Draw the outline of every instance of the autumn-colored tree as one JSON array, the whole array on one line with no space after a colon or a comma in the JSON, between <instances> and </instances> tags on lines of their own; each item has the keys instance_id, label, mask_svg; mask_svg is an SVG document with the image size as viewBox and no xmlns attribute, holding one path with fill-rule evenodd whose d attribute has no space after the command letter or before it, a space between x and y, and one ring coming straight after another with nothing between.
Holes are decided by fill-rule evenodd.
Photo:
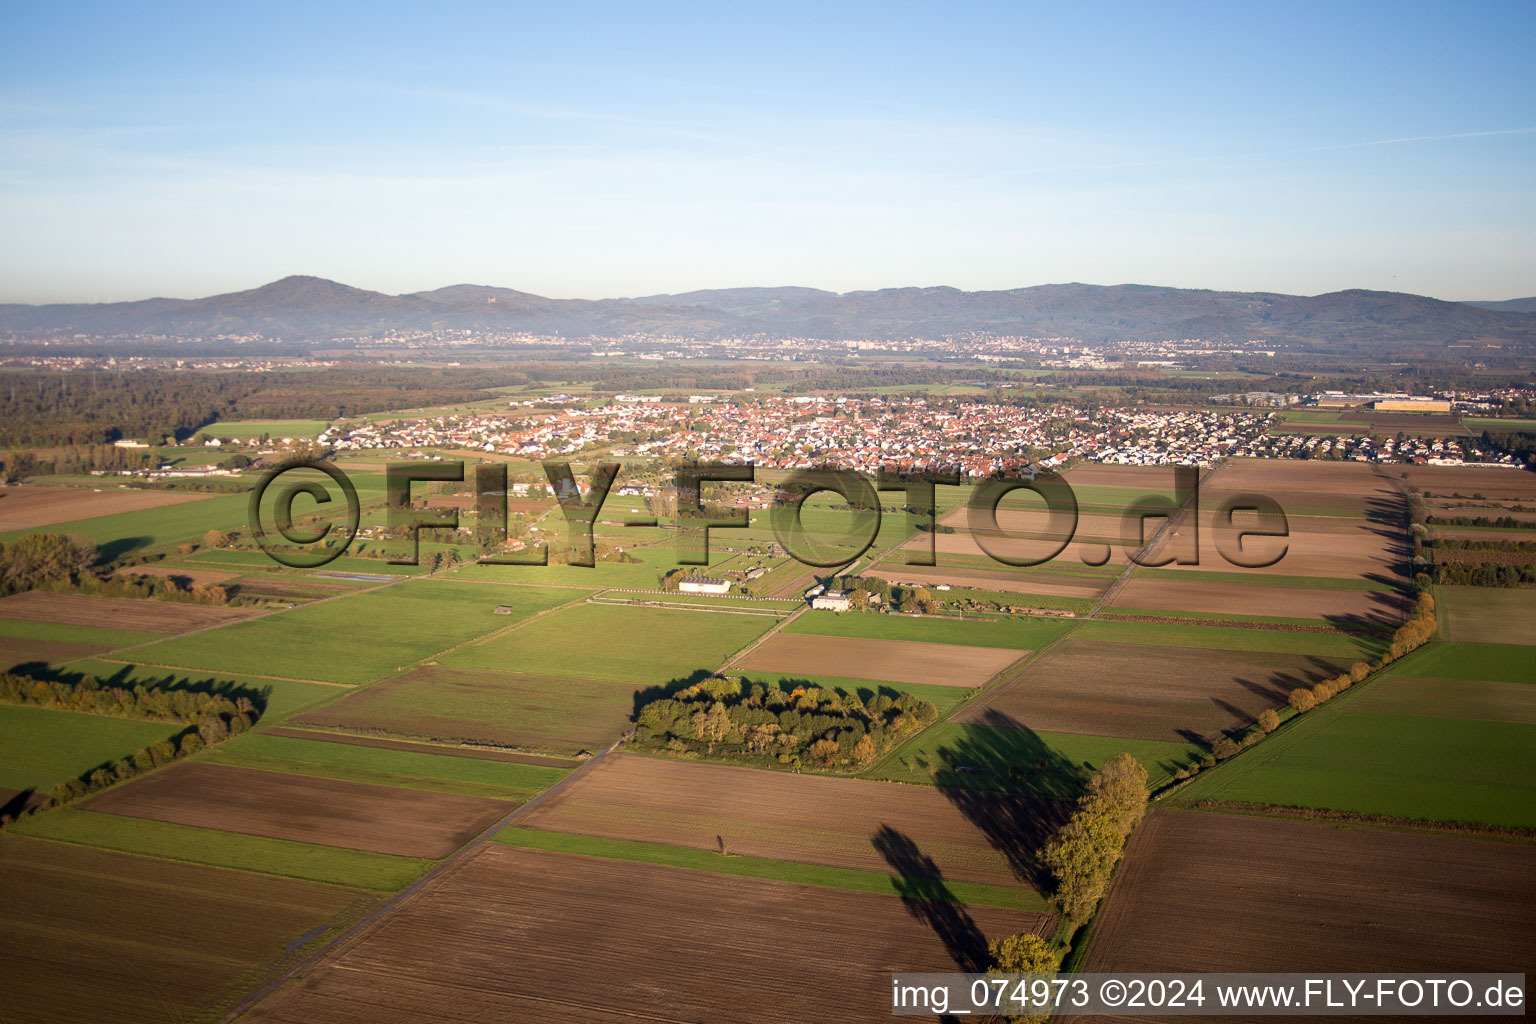
<instances>
[{"instance_id":1,"label":"autumn-colored tree","mask_svg":"<svg viewBox=\"0 0 1536 1024\"><path fill-rule=\"evenodd\" d=\"M1104 797L1113 812L1115 825L1122 836L1128 836L1144 816L1147 799L1147 771L1130 753L1122 752L1107 760L1089 781L1087 791L1090 795Z\"/></svg>"},{"instance_id":2,"label":"autumn-colored tree","mask_svg":"<svg viewBox=\"0 0 1536 1024\"><path fill-rule=\"evenodd\" d=\"M1349 674L1353 682L1362 682L1370 673L1370 668L1369 664L1363 661L1357 661L1350 666Z\"/></svg>"},{"instance_id":3,"label":"autumn-colored tree","mask_svg":"<svg viewBox=\"0 0 1536 1024\"><path fill-rule=\"evenodd\" d=\"M866 765L873 761L877 753L876 745L870 735L865 733L853 747L852 755L856 762L862 765Z\"/></svg>"},{"instance_id":4,"label":"autumn-colored tree","mask_svg":"<svg viewBox=\"0 0 1536 1024\"><path fill-rule=\"evenodd\" d=\"M1059 969L1058 959L1045 941L1035 934L1026 932L993 941L988 947L991 963L990 974L1003 975L1026 974L1051 974ZM992 1019L1010 1024L1044 1024L1050 1014L1006 1014ZM1004 1002L998 1009L1008 1009L1004 992Z\"/></svg>"},{"instance_id":5,"label":"autumn-colored tree","mask_svg":"<svg viewBox=\"0 0 1536 1024\"><path fill-rule=\"evenodd\" d=\"M690 719L690 725L695 737L706 741L708 745L708 752L713 753L715 744L724 740L733 732L734 727L729 718L727 710L723 702L715 701L708 710L694 713Z\"/></svg>"},{"instance_id":6,"label":"autumn-colored tree","mask_svg":"<svg viewBox=\"0 0 1536 1024\"><path fill-rule=\"evenodd\" d=\"M1303 688L1298 688L1291 691L1288 698L1288 703L1296 712L1301 713L1311 710L1316 704L1315 698L1310 690Z\"/></svg>"},{"instance_id":7,"label":"autumn-colored tree","mask_svg":"<svg viewBox=\"0 0 1536 1024\"><path fill-rule=\"evenodd\" d=\"M1257 721L1259 728L1266 734L1273 732L1278 726L1280 722L1278 714L1274 709L1265 709L1258 716Z\"/></svg>"},{"instance_id":8,"label":"autumn-colored tree","mask_svg":"<svg viewBox=\"0 0 1536 1024\"><path fill-rule=\"evenodd\" d=\"M1042 852L1041 861L1053 875L1056 886L1053 899L1060 911L1071 921L1080 922L1089 918L1106 892L1113 868L1123 847L1124 837L1115 826L1115 815L1103 797L1088 797L1081 801L1078 808Z\"/></svg>"}]
</instances>

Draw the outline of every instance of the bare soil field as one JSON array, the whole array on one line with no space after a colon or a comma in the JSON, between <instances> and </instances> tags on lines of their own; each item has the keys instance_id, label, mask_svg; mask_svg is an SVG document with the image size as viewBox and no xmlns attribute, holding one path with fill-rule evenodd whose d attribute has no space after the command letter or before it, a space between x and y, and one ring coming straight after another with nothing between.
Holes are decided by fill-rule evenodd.
<instances>
[{"instance_id":1,"label":"bare soil field","mask_svg":"<svg viewBox=\"0 0 1536 1024\"><path fill-rule=\"evenodd\" d=\"M1174 469L1170 466L1137 466L1090 463L1069 470L1064 476L1073 487L1101 486L1138 488L1157 493L1171 493L1174 485Z\"/></svg>"},{"instance_id":2,"label":"bare soil field","mask_svg":"<svg viewBox=\"0 0 1536 1024\"><path fill-rule=\"evenodd\" d=\"M1203 509L1215 509L1225 498L1238 494L1257 494L1274 498L1292 518L1301 515L1344 516L1363 518L1372 515L1390 514L1400 521L1403 497L1394 484L1367 463L1273 459L1233 459L1201 484L1200 502Z\"/></svg>"},{"instance_id":3,"label":"bare soil field","mask_svg":"<svg viewBox=\"0 0 1536 1024\"><path fill-rule=\"evenodd\" d=\"M1393 476L1402 479L1424 492L1438 496L1447 496L1459 493L1468 497L1480 494L1491 500L1504 499L1528 505L1536 501L1536 473L1514 467L1498 468L1454 466L1392 466L1387 471Z\"/></svg>"},{"instance_id":4,"label":"bare soil field","mask_svg":"<svg viewBox=\"0 0 1536 1024\"><path fill-rule=\"evenodd\" d=\"M1349 662L1317 656L1109 643L1068 638L987 690L960 710L952 721L986 726L1003 714L1036 731L1077 733L1176 742L1215 737L1221 730L1248 726L1263 709L1283 705L1290 690L1336 675Z\"/></svg>"},{"instance_id":5,"label":"bare soil field","mask_svg":"<svg viewBox=\"0 0 1536 1024\"><path fill-rule=\"evenodd\" d=\"M179 577L188 580L192 586L199 587L221 583L237 578L242 574L238 571L221 570L158 564L127 566L119 569L113 574L119 576L132 576Z\"/></svg>"},{"instance_id":6,"label":"bare soil field","mask_svg":"<svg viewBox=\"0 0 1536 1024\"><path fill-rule=\"evenodd\" d=\"M736 670L781 674L787 676L836 676L911 683L966 687L978 687L1026 653L1017 650L919 642L798 635L779 633L731 666Z\"/></svg>"},{"instance_id":7,"label":"bare soil field","mask_svg":"<svg viewBox=\"0 0 1536 1024\"><path fill-rule=\"evenodd\" d=\"M1097 598L1109 581L1095 582L1088 579L1036 573L1010 573L1006 571L947 569L916 566L902 566L894 563L868 571L867 575L887 580L915 582L927 585L943 585L987 591L1091 599Z\"/></svg>"},{"instance_id":8,"label":"bare soil field","mask_svg":"<svg viewBox=\"0 0 1536 1024\"><path fill-rule=\"evenodd\" d=\"M90 810L249 834L412 857L442 858L514 807L502 801L310 777L199 762L185 762L93 797L82 805Z\"/></svg>"},{"instance_id":9,"label":"bare soil field","mask_svg":"<svg viewBox=\"0 0 1536 1024\"><path fill-rule=\"evenodd\" d=\"M1470 642L1536 645L1536 590L1468 587L1439 587L1436 594L1443 605L1448 639L1459 642Z\"/></svg>"},{"instance_id":10,"label":"bare soil field","mask_svg":"<svg viewBox=\"0 0 1536 1024\"><path fill-rule=\"evenodd\" d=\"M91 1021L143 1024L210 1019L282 963L292 942L337 918L356 915L376 901L360 892L322 884L107 852L0 834L0 934L5 937L6 956L0 957L0 983L6 1020L57 1023Z\"/></svg>"},{"instance_id":11,"label":"bare soil field","mask_svg":"<svg viewBox=\"0 0 1536 1024\"><path fill-rule=\"evenodd\" d=\"M1230 547L1238 542L1232 533L1259 527L1255 517L1238 515L1230 526L1224 515L1219 515L1211 502L1201 502L1198 565L1180 565L1175 562L1160 567L1191 572L1214 571L1250 574L1372 579L1386 581L1399 579L1408 559L1407 533L1402 525L1352 517L1287 516L1288 535L1284 538L1250 537L1241 541L1242 560L1261 561L1280 556L1274 565L1252 568L1232 564L1217 546L1219 538ZM1182 524L1163 538L1147 560L1155 562L1172 554L1183 557L1189 546Z\"/></svg>"},{"instance_id":12,"label":"bare soil field","mask_svg":"<svg viewBox=\"0 0 1536 1024\"><path fill-rule=\"evenodd\" d=\"M946 879L1000 885L1021 884L1008 856L940 790L934 788L666 760L636 755L612 755L533 807L518 823L533 828L718 851L722 838L729 853L882 872L890 867L871 841L884 826L907 835ZM998 818L1023 824L1032 816L1026 801L996 800Z\"/></svg>"},{"instance_id":13,"label":"bare soil field","mask_svg":"<svg viewBox=\"0 0 1536 1024\"><path fill-rule=\"evenodd\" d=\"M974 961L981 942L1042 927L1042 919L1018 910L907 902L895 897L708 874L678 868L515 849L490 844L425 899L412 900L365 937L257 1006L245 1020L255 1024L312 1024L316 1021L386 1024L556 1020L578 1024L625 1020L780 1024L785 1021L872 1021L889 1016L891 970L952 971Z\"/></svg>"},{"instance_id":14,"label":"bare soil field","mask_svg":"<svg viewBox=\"0 0 1536 1024\"><path fill-rule=\"evenodd\" d=\"M999 533L986 537L986 551L971 532L967 510L963 506L944 517L943 524L955 527L955 532L916 536L902 543L902 550L927 550L930 539L942 565L945 554L991 557L995 555L1029 561L1043 560L1058 548L1068 525L1050 523L1050 517L1042 512L1000 508L997 515ZM1101 549L1106 542L1111 548L1110 564L1127 564L1128 560L1121 547L1122 523L1120 516L1097 513L1081 513L1078 518L1071 543L1051 560L1059 563L1080 561L1083 546ZM1153 520L1148 531L1155 531L1161 521ZM1005 563L998 562L998 569L1006 569Z\"/></svg>"},{"instance_id":15,"label":"bare soil field","mask_svg":"<svg viewBox=\"0 0 1536 1024\"><path fill-rule=\"evenodd\" d=\"M115 488L98 491L71 487L21 486L0 487L0 532L41 527L88 518L142 510L206 499L214 495L163 491L122 490Z\"/></svg>"},{"instance_id":16,"label":"bare soil field","mask_svg":"<svg viewBox=\"0 0 1536 1024\"><path fill-rule=\"evenodd\" d=\"M0 636L0 672L28 662L44 662L55 665L101 653L110 648L100 645L38 640L22 637Z\"/></svg>"},{"instance_id":17,"label":"bare soil field","mask_svg":"<svg viewBox=\"0 0 1536 1024\"><path fill-rule=\"evenodd\" d=\"M1397 625L1403 621L1406 607L1402 598L1395 593L1336 589L1317 589L1210 581L1133 577L1114 596L1111 605L1116 608L1141 609L1263 617L1317 618L1346 623Z\"/></svg>"},{"instance_id":18,"label":"bare soil field","mask_svg":"<svg viewBox=\"0 0 1536 1024\"><path fill-rule=\"evenodd\" d=\"M30 591L0 599L0 618L160 633L178 633L250 617L254 612L244 609L176 602L103 597L91 595Z\"/></svg>"},{"instance_id":19,"label":"bare soil field","mask_svg":"<svg viewBox=\"0 0 1536 1024\"><path fill-rule=\"evenodd\" d=\"M1153 809L1134 836L1099 917L1083 969L1095 972L1128 971L1374 972L1527 971L1536 958L1536 872L1531 871L1532 845L1525 843L1290 820Z\"/></svg>"},{"instance_id":20,"label":"bare soil field","mask_svg":"<svg viewBox=\"0 0 1536 1024\"><path fill-rule=\"evenodd\" d=\"M1374 431L1389 433L1399 431L1431 437L1448 437L1469 435L1473 432L1463 425L1459 416L1448 414L1361 410L1341 413L1340 421L1368 423Z\"/></svg>"}]
</instances>

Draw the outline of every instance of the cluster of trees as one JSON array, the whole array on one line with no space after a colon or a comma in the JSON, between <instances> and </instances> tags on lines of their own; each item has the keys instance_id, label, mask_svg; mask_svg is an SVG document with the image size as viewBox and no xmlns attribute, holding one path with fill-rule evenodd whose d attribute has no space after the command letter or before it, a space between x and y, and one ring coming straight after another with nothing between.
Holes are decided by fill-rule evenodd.
<instances>
[{"instance_id":1,"label":"cluster of trees","mask_svg":"<svg viewBox=\"0 0 1536 1024\"><path fill-rule=\"evenodd\" d=\"M229 605L243 605L249 602L235 596L231 588L218 584L194 585L188 577L171 575L136 574L129 570L121 574L101 576L86 573L67 586L75 592L104 596L164 600L220 606ZM66 584L56 583L43 589L63 588Z\"/></svg>"},{"instance_id":2,"label":"cluster of trees","mask_svg":"<svg viewBox=\"0 0 1536 1024\"><path fill-rule=\"evenodd\" d=\"M1147 801L1147 772L1131 754L1120 753L1106 762L1089 780L1085 791L1068 820L1041 851L1041 861L1055 880L1054 903L1069 921L1080 922L1089 919L1104 895L1128 837L1144 815Z\"/></svg>"},{"instance_id":3,"label":"cluster of trees","mask_svg":"<svg viewBox=\"0 0 1536 1024\"><path fill-rule=\"evenodd\" d=\"M255 723L259 713L249 699L181 689L107 686L91 676L72 683L3 673L0 677L0 701L118 717L185 723L188 727L176 736L161 739L120 760L54 785L47 799L27 810L27 815L72 802L244 732Z\"/></svg>"},{"instance_id":4,"label":"cluster of trees","mask_svg":"<svg viewBox=\"0 0 1536 1024\"><path fill-rule=\"evenodd\" d=\"M826 767L867 765L888 748L937 719L937 710L932 703L908 694L873 694L867 698L809 685L796 685L786 691L779 683L759 683L737 678L711 678L675 693L646 702L636 716L634 741L637 745L677 753L719 753L746 760L776 761L796 769L806 762Z\"/></svg>"},{"instance_id":5,"label":"cluster of trees","mask_svg":"<svg viewBox=\"0 0 1536 1024\"><path fill-rule=\"evenodd\" d=\"M1431 583L1506 588L1536 585L1536 542L1495 539L1431 538L1418 543L1419 563L1425 567L1422 573Z\"/></svg>"},{"instance_id":6,"label":"cluster of trees","mask_svg":"<svg viewBox=\"0 0 1536 1024\"><path fill-rule=\"evenodd\" d=\"M1475 564L1466 562L1438 562L1431 565L1428 572L1423 574L1428 582L1441 584L1501 588L1514 588L1536 585L1536 564L1530 563L1522 565L1498 564L1491 561L1484 561Z\"/></svg>"},{"instance_id":7,"label":"cluster of trees","mask_svg":"<svg viewBox=\"0 0 1536 1024\"><path fill-rule=\"evenodd\" d=\"M932 614L940 610L941 604L927 588L915 587L891 583L880 578L849 574L835 576L828 584L830 589L844 590L849 593L851 605L854 610L864 610L886 606L893 607L902 613L917 613ZM882 600L882 604L870 604L870 595L878 595Z\"/></svg>"},{"instance_id":8,"label":"cluster of trees","mask_svg":"<svg viewBox=\"0 0 1536 1024\"><path fill-rule=\"evenodd\" d=\"M1529 465L1536 465L1536 431L1499 431L1485 430L1482 436L1484 446L1504 454L1510 455Z\"/></svg>"},{"instance_id":9,"label":"cluster of trees","mask_svg":"<svg viewBox=\"0 0 1536 1024\"><path fill-rule=\"evenodd\" d=\"M34 533L24 535L11 544L0 541L0 596L23 591L62 581L73 581L86 573L95 562L98 554L95 544L83 535L75 534Z\"/></svg>"}]
</instances>

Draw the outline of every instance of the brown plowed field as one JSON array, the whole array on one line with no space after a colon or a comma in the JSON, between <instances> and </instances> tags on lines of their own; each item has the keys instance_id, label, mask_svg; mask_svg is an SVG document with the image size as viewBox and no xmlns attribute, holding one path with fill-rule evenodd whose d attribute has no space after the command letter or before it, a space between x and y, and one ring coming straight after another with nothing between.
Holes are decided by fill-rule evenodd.
<instances>
[{"instance_id":1,"label":"brown plowed field","mask_svg":"<svg viewBox=\"0 0 1536 1024\"><path fill-rule=\"evenodd\" d=\"M1517 468L1487 468L1456 466L1426 466L1391 466L1386 471L1394 477L1402 479L1406 473L1406 482L1425 492L1439 496L1459 493L1468 497L1479 493L1491 500L1505 499L1529 505L1536 500L1536 473Z\"/></svg>"},{"instance_id":2,"label":"brown plowed field","mask_svg":"<svg viewBox=\"0 0 1536 1024\"><path fill-rule=\"evenodd\" d=\"M54 665L100 653L109 649L105 646L64 642L35 640L21 637L0 636L0 671L28 662L46 662Z\"/></svg>"},{"instance_id":3,"label":"brown plowed field","mask_svg":"<svg viewBox=\"0 0 1536 1024\"><path fill-rule=\"evenodd\" d=\"M1536 883L1531 844L1311 822L1154 809L1134 836L1098 920L1083 970L1093 972L1138 971L1352 972L1529 971L1536 958Z\"/></svg>"},{"instance_id":4,"label":"brown plowed field","mask_svg":"<svg viewBox=\"0 0 1536 1024\"><path fill-rule=\"evenodd\" d=\"M206 499L213 495L181 493L163 491L111 490L95 491L82 488L15 486L0 488L0 532L41 527L88 518L142 510Z\"/></svg>"},{"instance_id":5,"label":"brown plowed field","mask_svg":"<svg viewBox=\"0 0 1536 1024\"><path fill-rule=\"evenodd\" d=\"M1097 583L1087 579L1037 573L1010 573L1006 571L968 570L901 566L893 565L868 571L867 575L887 580L915 582L925 585L946 584L953 587L997 592L1093 599L1101 593L1108 580Z\"/></svg>"},{"instance_id":6,"label":"brown plowed field","mask_svg":"<svg viewBox=\"0 0 1536 1024\"><path fill-rule=\"evenodd\" d=\"M253 613L249 610L187 603L105 597L90 595L30 591L0 599L0 618L162 633L178 633L248 617Z\"/></svg>"},{"instance_id":7,"label":"brown plowed field","mask_svg":"<svg viewBox=\"0 0 1536 1024\"><path fill-rule=\"evenodd\" d=\"M517 823L540 829L715 850L723 837L729 853L882 872L890 868L871 840L886 825L908 836L946 879L1002 885L1021 884L1006 855L993 847L983 831L936 788L673 761L635 755L610 756L544 799ZM997 799L998 817L1023 822L1030 818L1027 802Z\"/></svg>"},{"instance_id":8,"label":"brown plowed field","mask_svg":"<svg viewBox=\"0 0 1536 1024\"><path fill-rule=\"evenodd\" d=\"M1334 676L1349 663L1344 660L1302 655L1110 643L1068 638L982 693L953 717L956 722L984 725L996 723L999 712L1035 731L1080 733L1179 742L1250 724L1262 709L1284 705L1290 689Z\"/></svg>"},{"instance_id":9,"label":"brown plowed field","mask_svg":"<svg viewBox=\"0 0 1536 1024\"><path fill-rule=\"evenodd\" d=\"M193 586L204 586L226 582L242 575L239 571L221 570L156 564L127 566L117 570L115 575L126 576L180 577L189 580Z\"/></svg>"},{"instance_id":10,"label":"brown plowed field","mask_svg":"<svg viewBox=\"0 0 1536 1024\"><path fill-rule=\"evenodd\" d=\"M1133 577L1114 596L1110 606L1117 608L1157 610L1262 617L1320 618L1353 623L1368 623L1396 626L1404 620L1405 606L1402 598L1392 593L1336 589L1315 589L1242 583L1215 582L1193 578L1189 580Z\"/></svg>"},{"instance_id":11,"label":"brown plowed field","mask_svg":"<svg viewBox=\"0 0 1536 1024\"><path fill-rule=\"evenodd\" d=\"M779 633L732 666L736 670L797 676L834 676L924 684L969 687L978 687L1028 651L918 642L798 635Z\"/></svg>"},{"instance_id":12,"label":"brown plowed field","mask_svg":"<svg viewBox=\"0 0 1536 1024\"><path fill-rule=\"evenodd\" d=\"M1285 538L1249 537L1241 541L1241 561L1261 561L1280 556L1276 564L1252 569L1229 561L1217 545L1220 537L1229 549L1237 545L1236 532L1258 527L1254 517L1237 516L1233 527L1209 504L1203 504L1200 516L1198 565L1167 564L1164 568L1190 572L1213 571L1251 574L1397 580L1408 558L1406 535L1400 526L1347 517L1288 516L1288 534ZM1182 527L1169 533L1146 560L1154 562L1172 555L1185 558L1189 545Z\"/></svg>"},{"instance_id":13,"label":"brown plowed field","mask_svg":"<svg viewBox=\"0 0 1536 1024\"><path fill-rule=\"evenodd\" d=\"M983 549L971 532L967 509L963 506L944 517L943 523L954 527L956 532L934 534L931 541L942 566L946 553L990 558L996 556L1033 561L1043 560L1059 547L1068 526L1051 523L1049 516L1044 513L1001 507L997 515L999 534L987 537L987 550ZM1128 560L1122 549L1122 519L1118 516L1084 512L1078 519L1072 542L1050 561L1056 563L1075 563L1081 560L1080 549L1084 544L1101 548L1105 542L1111 547L1111 564L1127 564ZM928 550L930 539L926 534L908 539L901 547L905 550ZM1156 530L1161 520L1152 520L1148 527L1148 533ZM998 562L999 569L1004 569L1004 563Z\"/></svg>"},{"instance_id":14,"label":"brown plowed field","mask_svg":"<svg viewBox=\"0 0 1536 1024\"><path fill-rule=\"evenodd\" d=\"M248 834L413 857L442 858L512 809L514 805L502 801L319 778L200 762L186 762L89 799L84 805L90 810Z\"/></svg>"},{"instance_id":15,"label":"brown plowed field","mask_svg":"<svg viewBox=\"0 0 1536 1024\"><path fill-rule=\"evenodd\" d=\"M5 955L0 958L0 1016L8 1021L143 1024L212 1019L282 962L289 944L338 916L352 917L377 901L360 892L328 885L114 853L0 834L0 935L4 936Z\"/></svg>"},{"instance_id":16,"label":"brown plowed field","mask_svg":"<svg viewBox=\"0 0 1536 1024\"><path fill-rule=\"evenodd\" d=\"M407 904L364 939L263 1002L245 1020L253 1024L313 1024L318 1021L400 1024L562 1021L577 1024L618 1021L766 1023L880 1021L889 1017L891 971L954 971L983 941L1044 926L1041 918L1021 911L945 904L907 908L901 898L704 873L669 867L489 845L429 896Z\"/></svg>"}]
</instances>

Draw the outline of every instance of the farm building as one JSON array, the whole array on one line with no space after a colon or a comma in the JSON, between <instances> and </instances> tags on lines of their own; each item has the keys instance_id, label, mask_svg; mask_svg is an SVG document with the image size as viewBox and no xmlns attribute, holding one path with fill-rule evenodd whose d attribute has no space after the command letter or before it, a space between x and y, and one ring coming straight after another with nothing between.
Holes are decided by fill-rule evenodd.
<instances>
[{"instance_id":1,"label":"farm building","mask_svg":"<svg viewBox=\"0 0 1536 1024\"><path fill-rule=\"evenodd\" d=\"M727 580L707 577L695 577L686 579L679 583L678 589L683 592L711 594L728 594L731 585Z\"/></svg>"},{"instance_id":2,"label":"farm building","mask_svg":"<svg viewBox=\"0 0 1536 1024\"><path fill-rule=\"evenodd\" d=\"M811 601L812 609L827 610L838 612L848 611L851 607L851 601L847 591L830 590L816 596Z\"/></svg>"}]
</instances>

